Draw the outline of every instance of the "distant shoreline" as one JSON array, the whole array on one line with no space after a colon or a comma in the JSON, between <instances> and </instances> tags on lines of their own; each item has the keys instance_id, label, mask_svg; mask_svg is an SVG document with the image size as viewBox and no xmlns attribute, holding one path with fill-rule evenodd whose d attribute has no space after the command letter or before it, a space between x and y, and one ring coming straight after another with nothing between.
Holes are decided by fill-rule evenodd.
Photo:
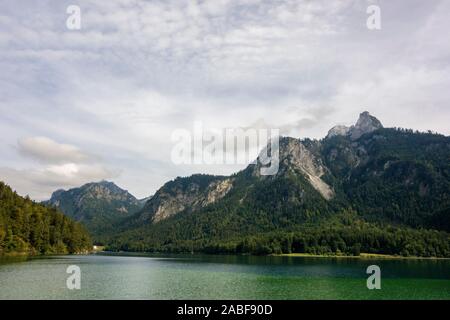
<instances>
[{"instance_id":1,"label":"distant shoreline","mask_svg":"<svg viewBox=\"0 0 450 320\"><path fill-rule=\"evenodd\" d=\"M365 259L370 260L370 259L413 260L450 260L450 257L431 257L409 256L392 255L384 254L362 253L358 256L344 255L323 255L303 253L277 254L260 255L240 254L213 254L209 253L195 252L194 255L198 255L221 256L225 255L232 256L240 256L271 257L269 256L278 257L293 257L316 258L356 259ZM192 255L192 253L184 252L186 253L175 253L153 252L152 253L146 252L120 251L121 252L107 251L99 251L92 254L107 255L130 255L145 256L152 255L156 256L161 255Z\"/></svg>"},{"instance_id":2,"label":"distant shoreline","mask_svg":"<svg viewBox=\"0 0 450 320\"><path fill-rule=\"evenodd\" d=\"M0 258L23 257L43 257L52 256L73 255L88 255L96 252L94 251L88 251L73 253L62 252L58 253L50 253L44 254L32 252L22 251L14 251L10 252L1 252L0 254Z\"/></svg>"},{"instance_id":3,"label":"distant shoreline","mask_svg":"<svg viewBox=\"0 0 450 320\"><path fill-rule=\"evenodd\" d=\"M448 257L431 257L409 256L392 255L384 254L362 253L358 256L346 255L340 255L324 254L324 255L304 253L291 253L289 254L270 254L265 256L286 257L320 258L349 259L359 259L363 260L365 259L369 260L374 259L397 260L450 260ZM112 251L94 250L96 251L72 254L65 253L43 254L32 254L25 252L12 252L0 254L0 258L13 258L44 257L66 255L90 255L94 254L105 255L126 255L124 256L133 255L143 256L152 255L165 255L168 253L154 253L140 252L126 251L116 252ZM216 255L222 255L220 254L213 254L197 253L195 254ZM178 254L183 255L189 253L179 253L173 254L168 255L176 255ZM233 254L236 256L242 256L238 254ZM249 256L246 253L245 256Z\"/></svg>"},{"instance_id":4,"label":"distant shoreline","mask_svg":"<svg viewBox=\"0 0 450 320\"><path fill-rule=\"evenodd\" d=\"M303 257L326 258L334 258L341 259L339 258L350 259L377 259L408 260L450 260L450 258L442 257L431 257L409 256L404 256L394 255L382 254L366 253L362 253L358 256L342 255L323 255L303 253L292 253L288 254L272 254L272 256L296 257Z\"/></svg>"}]
</instances>

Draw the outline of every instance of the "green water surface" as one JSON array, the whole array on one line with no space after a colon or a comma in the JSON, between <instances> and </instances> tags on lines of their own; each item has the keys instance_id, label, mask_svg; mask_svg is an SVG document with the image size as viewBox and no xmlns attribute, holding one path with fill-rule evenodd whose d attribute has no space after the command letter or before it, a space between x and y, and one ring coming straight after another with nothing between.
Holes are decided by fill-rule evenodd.
<instances>
[{"instance_id":1,"label":"green water surface","mask_svg":"<svg viewBox=\"0 0 450 320\"><path fill-rule=\"evenodd\" d=\"M450 299L450 260L395 260L295 257L278 257L181 255L163 256L102 255L90 255L86 256L60 256L26 259L10 259L0 258L0 299ZM369 290L366 285L367 275L366 270L369 265L378 265L381 269L381 290ZM81 290L69 290L66 285L67 274L66 270L69 265L78 265L81 270Z\"/></svg>"}]
</instances>

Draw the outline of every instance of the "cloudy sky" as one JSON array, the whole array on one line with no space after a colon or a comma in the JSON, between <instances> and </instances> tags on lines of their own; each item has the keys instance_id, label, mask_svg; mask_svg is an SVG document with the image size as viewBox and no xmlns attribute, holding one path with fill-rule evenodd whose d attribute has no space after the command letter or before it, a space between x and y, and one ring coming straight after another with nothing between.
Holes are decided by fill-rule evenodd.
<instances>
[{"instance_id":1,"label":"cloudy sky","mask_svg":"<svg viewBox=\"0 0 450 320\"><path fill-rule=\"evenodd\" d=\"M160 1L117 0L107 1L61 1L5 0L0 3L0 178L23 195L28 194L36 200L47 199L55 189L75 187L90 181L111 180L138 197L144 197L153 193L167 180L197 172L228 174L236 170L233 166L174 165L170 157L172 148L171 135L175 129L183 128L191 130L196 120L212 128L249 127L263 123L292 136L322 138L334 124L354 124L360 112L367 110L380 119L384 125L436 131L449 135L450 44L448 40L450 1L421 0L377 1L342 0L338 1L258 1L254 0ZM381 30L369 30L366 25L367 7L373 3L381 8ZM81 8L81 30L67 29L67 7L73 3Z\"/></svg>"}]
</instances>

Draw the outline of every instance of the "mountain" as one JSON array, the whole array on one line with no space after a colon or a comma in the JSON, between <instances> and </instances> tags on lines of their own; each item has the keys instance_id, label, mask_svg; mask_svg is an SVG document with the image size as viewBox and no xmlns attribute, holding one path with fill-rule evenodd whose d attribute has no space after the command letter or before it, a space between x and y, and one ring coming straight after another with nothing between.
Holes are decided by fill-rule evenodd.
<instances>
[{"instance_id":1,"label":"mountain","mask_svg":"<svg viewBox=\"0 0 450 320\"><path fill-rule=\"evenodd\" d=\"M348 136L352 141L356 140L364 134L383 128L381 122L376 118L370 115L366 110L365 112L361 113L355 125L349 127L338 125L329 130L328 135L327 133L327 138L330 138L334 136Z\"/></svg>"},{"instance_id":2,"label":"mountain","mask_svg":"<svg viewBox=\"0 0 450 320\"><path fill-rule=\"evenodd\" d=\"M91 242L89 236L83 227L54 208L50 208L34 202L28 198L24 198L12 191L10 187L0 181L0 256L4 254L54 254L77 253L85 252L91 249Z\"/></svg>"},{"instance_id":3,"label":"mountain","mask_svg":"<svg viewBox=\"0 0 450 320\"><path fill-rule=\"evenodd\" d=\"M223 177L198 174L187 178L178 178L167 183L156 192L155 195L148 200L138 215L141 221L151 220L153 222L158 222L185 210L195 210L206 206L223 197L229 190L231 186L230 180Z\"/></svg>"},{"instance_id":4,"label":"mountain","mask_svg":"<svg viewBox=\"0 0 450 320\"><path fill-rule=\"evenodd\" d=\"M176 179L164 185L146 204L143 209L125 220L118 233L109 238L110 249L146 251L185 251L269 253L274 252L346 253L356 254L361 250L368 252L410 255L439 256L450 256L450 170L450 138L437 134L416 132L404 129L384 128L380 121L366 112L362 112L354 126L332 128L325 139L317 140L282 137L279 144L279 171L273 176L260 175L260 164L250 165L245 169L229 177L200 175Z\"/></svg>"},{"instance_id":5,"label":"mountain","mask_svg":"<svg viewBox=\"0 0 450 320\"><path fill-rule=\"evenodd\" d=\"M146 202L150 200L152 197L153 196L149 196L141 199L138 199L138 200L142 207L146 204Z\"/></svg>"},{"instance_id":6,"label":"mountain","mask_svg":"<svg viewBox=\"0 0 450 320\"><path fill-rule=\"evenodd\" d=\"M106 181L88 183L78 188L74 188L69 190L58 190L53 193L50 200L46 201L45 204L57 207L61 211L68 216L85 225L95 238L97 238L105 233L113 232L112 224L121 219L126 218L142 208L143 203L132 195L127 191L122 189L113 183Z\"/></svg>"}]
</instances>

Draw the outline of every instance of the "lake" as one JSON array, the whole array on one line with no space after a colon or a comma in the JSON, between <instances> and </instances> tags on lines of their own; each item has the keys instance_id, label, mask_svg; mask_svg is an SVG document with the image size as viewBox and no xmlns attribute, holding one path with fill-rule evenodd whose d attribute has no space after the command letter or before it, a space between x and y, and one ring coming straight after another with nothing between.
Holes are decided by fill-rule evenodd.
<instances>
[{"instance_id":1,"label":"lake","mask_svg":"<svg viewBox=\"0 0 450 320\"><path fill-rule=\"evenodd\" d=\"M58 256L31 258L0 258L0 299L450 299L450 260L399 259L395 260L379 259L324 258L268 256L264 257L246 256L182 255L161 256L105 255L88 255L86 256ZM367 277L366 270L369 265L378 265L381 270L381 290L368 290L366 284ZM66 280L70 275L65 272L70 265L78 265L81 271L81 290L69 290L66 286Z\"/></svg>"}]
</instances>

